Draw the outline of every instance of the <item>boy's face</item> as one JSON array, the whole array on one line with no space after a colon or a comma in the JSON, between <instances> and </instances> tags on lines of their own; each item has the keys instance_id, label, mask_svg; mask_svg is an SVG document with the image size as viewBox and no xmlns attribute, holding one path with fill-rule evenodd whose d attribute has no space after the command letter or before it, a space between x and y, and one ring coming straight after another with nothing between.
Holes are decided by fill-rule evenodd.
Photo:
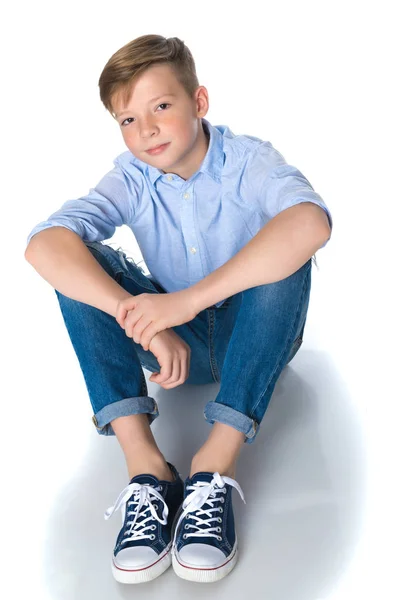
<instances>
[{"instance_id":1,"label":"boy's face","mask_svg":"<svg viewBox=\"0 0 400 600\"><path fill-rule=\"evenodd\" d=\"M117 96L113 101L113 108L126 145L135 157L167 173L174 173L186 180L200 167L208 148L208 142L200 120L208 112L208 94L205 86L199 86L191 99L176 77L171 67L166 64L155 64L148 69L135 81L128 105L123 107L121 98ZM159 154L151 154L146 151L162 144L169 144Z\"/></svg>"}]
</instances>

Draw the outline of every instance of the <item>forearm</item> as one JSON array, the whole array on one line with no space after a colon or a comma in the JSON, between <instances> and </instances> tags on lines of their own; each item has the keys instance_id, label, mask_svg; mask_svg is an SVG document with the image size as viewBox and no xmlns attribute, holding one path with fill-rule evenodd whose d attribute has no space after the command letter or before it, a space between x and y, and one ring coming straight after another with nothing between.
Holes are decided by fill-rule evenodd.
<instances>
[{"instance_id":1,"label":"forearm","mask_svg":"<svg viewBox=\"0 0 400 600\"><path fill-rule=\"evenodd\" d=\"M199 312L212 305L239 292L249 288L282 280L294 273L309 260L330 236L329 224L323 209L313 203L302 203L283 211L270 221L235 255L228 261L205 278L189 288L191 294Z\"/></svg>"},{"instance_id":2,"label":"forearm","mask_svg":"<svg viewBox=\"0 0 400 600\"><path fill-rule=\"evenodd\" d=\"M107 273L96 260L78 235L69 229L62 227L52 227L36 234L31 240L25 252L25 258L50 285L64 295L70 298L95 307L115 317L118 301L130 295Z\"/></svg>"}]
</instances>

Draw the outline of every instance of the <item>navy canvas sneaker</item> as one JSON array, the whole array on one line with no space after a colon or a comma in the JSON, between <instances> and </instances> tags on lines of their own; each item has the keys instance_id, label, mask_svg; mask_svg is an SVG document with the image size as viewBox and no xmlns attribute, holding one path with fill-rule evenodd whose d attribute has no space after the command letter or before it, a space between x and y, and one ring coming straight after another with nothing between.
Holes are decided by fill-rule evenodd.
<instances>
[{"instance_id":1,"label":"navy canvas sneaker","mask_svg":"<svg viewBox=\"0 0 400 600\"><path fill-rule=\"evenodd\" d=\"M175 573L181 578L198 582L214 582L223 578L231 571L237 562L238 554L232 503L232 487L237 489L243 501L245 502L242 490L236 481L226 476L222 476L217 472L199 472L185 480L184 495L184 500L176 516L173 527L173 539L172 562Z\"/></svg>"},{"instance_id":2,"label":"navy canvas sneaker","mask_svg":"<svg viewBox=\"0 0 400 600\"><path fill-rule=\"evenodd\" d=\"M110 518L114 512L121 508L122 516L122 527L118 535L112 558L111 568L115 579L122 583L139 583L149 581L159 576L171 565L172 535L172 524L184 497L184 486L183 481L173 464L167 463L175 477L173 482L161 480L150 474L141 474L132 478L128 486L121 493L113 507L108 508L104 515L106 520Z\"/></svg>"}]
</instances>

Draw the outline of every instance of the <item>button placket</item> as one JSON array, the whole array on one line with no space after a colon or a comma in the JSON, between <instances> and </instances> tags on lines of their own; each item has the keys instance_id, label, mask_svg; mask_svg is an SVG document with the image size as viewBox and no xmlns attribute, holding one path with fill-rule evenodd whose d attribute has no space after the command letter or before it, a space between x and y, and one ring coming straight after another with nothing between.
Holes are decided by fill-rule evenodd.
<instances>
[{"instance_id":1,"label":"button placket","mask_svg":"<svg viewBox=\"0 0 400 600\"><path fill-rule=\"evenodd\" d=\"M183 197L186 201L187 200L190 198L190 194L189 192L185 192L183 195ZM189 249L192 254L196 254L197 250L196 248L192 246L190 249Z\"/></svg>"}]
</instances>

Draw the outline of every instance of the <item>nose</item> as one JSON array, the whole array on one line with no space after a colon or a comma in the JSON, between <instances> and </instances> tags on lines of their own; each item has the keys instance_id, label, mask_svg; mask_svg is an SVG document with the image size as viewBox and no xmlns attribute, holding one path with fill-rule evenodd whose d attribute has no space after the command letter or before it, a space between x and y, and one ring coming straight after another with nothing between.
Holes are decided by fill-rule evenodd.
<instances>
[{"instance_id":1,"label":"nose","mask_svg":"<svg viewBox=\"0 0 400 600\"><path fill-rule=\"evenodd\" d=\"M143 120L140 126L140 135L142 138L146 138L151 136L155 134L157 132L157 128L156 124L149 119L145 120Z\"/></svg>"}]
</instances>

